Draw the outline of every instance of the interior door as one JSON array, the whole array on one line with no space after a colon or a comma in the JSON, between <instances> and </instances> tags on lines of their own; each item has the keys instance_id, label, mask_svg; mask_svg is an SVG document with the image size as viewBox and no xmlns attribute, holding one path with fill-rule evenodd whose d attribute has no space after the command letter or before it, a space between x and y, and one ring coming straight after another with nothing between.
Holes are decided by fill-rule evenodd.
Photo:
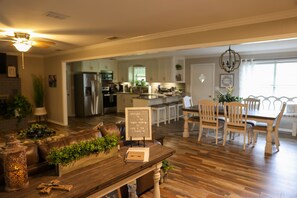
<instances>
[{"instance_id":1,"label":"interior door","mask_svg":"<svg viewBox=\"0 0 297 198\"><path fill-rule=\"evenodd\" d=\"M204 64L192 64L191 67L191 82L190 89L193 102L194 106L198 104L198 100L203 99L213 99L214 97L214 88L215 80L214 82L215 70L215 64L213 63L208 63Z\"/></svg>"}]
</instances>

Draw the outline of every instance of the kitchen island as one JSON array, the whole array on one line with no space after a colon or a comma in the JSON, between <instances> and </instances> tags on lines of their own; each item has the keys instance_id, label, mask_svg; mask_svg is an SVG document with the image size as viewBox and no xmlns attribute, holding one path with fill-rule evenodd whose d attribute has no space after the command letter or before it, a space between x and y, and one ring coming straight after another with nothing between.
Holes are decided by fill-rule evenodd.
<instances>
[{"instance_id":1,"label":"kitchen island","mask_svg":"<svg viewBox=\"0 0 297 198\"><path fill-rule=\"evenodd\" d=\"M182 98L182 96L178 95L167 96L162 94L142 94L137 97L134 97L133 100L133 107L150 107L156 105L163 105L168 104L174 102L179 102ZM152 123L157 123L157 112L153 111L152 112ZM167 113L166 111L167 117L168 115L168 108L166 108ZM170 115L176 116L176 114L171 114L170 112ZM177 112L182 112L181 110ZM168 117L166 118L168 119Z\"/></svg>"},{"instance_id":2,"label":"kitchen island","mask_svg":"<svg viewBox=\"0 0 297 198\"><path fill-rule=\"evenodd\" d=\"M176 95L168 96L161 94L142 94L137 97L134 97L133 100L133 107L149 107L153 105L157 105L164 104L172 102L176 102L180 101L182 97L180 95Z\"/></svg>"}]
</instances>

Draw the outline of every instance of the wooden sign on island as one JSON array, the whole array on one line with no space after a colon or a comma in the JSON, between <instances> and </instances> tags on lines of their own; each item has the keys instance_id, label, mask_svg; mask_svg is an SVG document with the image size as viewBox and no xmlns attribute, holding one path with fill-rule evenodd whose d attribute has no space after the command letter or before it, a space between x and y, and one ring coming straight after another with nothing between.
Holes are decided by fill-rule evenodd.
<instances>
[{"instance_id":1,"label":"wooden sign on island","mask_svg":"<svg viewBox=\"0 0 297 198\"><path fill-rule=\"evenodd\" d=\"M152 135L151 114L151 108L149 107L130 107L125 109L125 113L126 133L126 140L137 140L148 140L152 140Z\"/></svg>"}]
</instances>

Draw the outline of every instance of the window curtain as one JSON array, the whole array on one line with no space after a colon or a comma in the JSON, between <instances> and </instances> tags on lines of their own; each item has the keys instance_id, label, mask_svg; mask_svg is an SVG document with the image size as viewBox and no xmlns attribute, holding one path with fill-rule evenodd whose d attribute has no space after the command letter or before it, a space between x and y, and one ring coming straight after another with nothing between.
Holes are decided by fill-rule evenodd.
<instances>
[{"instance_id":1,"label":"window curtain","mask_svg":"<svg viewBox=\"0 0 297 198\"><path fill-rule=\"evenodd\" d=\"M248 61L246 60L242 62L239 68L239 96L243 97L244 98L248 97L249 95L253 95L252 93L251 86L255 86L255 83L253 83L252 78L254 71L254 65L253 61Z\"/></svg>"}]
</instances>

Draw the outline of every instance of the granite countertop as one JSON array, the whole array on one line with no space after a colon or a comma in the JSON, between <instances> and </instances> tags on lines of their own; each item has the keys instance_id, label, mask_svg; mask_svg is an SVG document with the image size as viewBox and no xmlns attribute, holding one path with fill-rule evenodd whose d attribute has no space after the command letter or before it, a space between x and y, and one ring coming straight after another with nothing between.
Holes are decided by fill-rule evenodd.
<instances>
[{"instance_id":1,"label":"granite countertop","mask_svg":"<svg viewBox=\"0 0 297 198\"><path fill-rule=\"evenodd\" d=\"M173 96L167 95L168 96L161 94L142 94L138 97L135 98L138 99L145 99L147 100L164 98L171 97L175 97L177 96L178 98L178 95L171 95Z\"/></svg>"}]
</instances>

